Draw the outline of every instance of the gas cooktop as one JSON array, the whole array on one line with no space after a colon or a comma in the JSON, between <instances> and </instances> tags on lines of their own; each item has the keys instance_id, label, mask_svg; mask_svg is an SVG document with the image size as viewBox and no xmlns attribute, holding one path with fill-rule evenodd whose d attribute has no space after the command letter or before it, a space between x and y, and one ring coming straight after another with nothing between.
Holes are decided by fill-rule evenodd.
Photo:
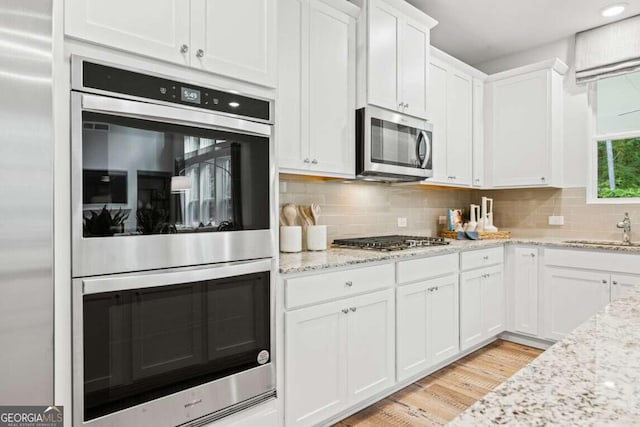
<instances>
[{"instance_id":1,"label":"gas cooktop","mask_svg":"<svg viewBox=\"0 0 640 427\"><path fill-rule=\"evenodd\" d=\"M397 235L391 235L387 236L383 236L343 239L337 239L333 241L332 247L360 249L366 249L384 251L393 251L419 247L424 247L446 245L450 243L443 238L439 237L411 236Z\"/></svg>"}]
</instances>

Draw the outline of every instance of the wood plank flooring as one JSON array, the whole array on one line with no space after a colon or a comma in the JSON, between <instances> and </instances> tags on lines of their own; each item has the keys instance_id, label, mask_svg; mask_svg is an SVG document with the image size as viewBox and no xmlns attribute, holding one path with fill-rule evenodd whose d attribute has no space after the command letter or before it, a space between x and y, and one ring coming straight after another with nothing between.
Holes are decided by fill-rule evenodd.
<instances>
[{"instance_id":1,"label":"wood plank flooring","mask_svg":"<svg viewBox=\"0 0 640 427\"><path fill-rule=\"evenodd\" d=\"M440 426L444 425L537 357L543 351L530 347L499 340L426 377L340 422L333 427L365 427L400 426L406 427L421 426Z\"/></svg>"}]
</instances>

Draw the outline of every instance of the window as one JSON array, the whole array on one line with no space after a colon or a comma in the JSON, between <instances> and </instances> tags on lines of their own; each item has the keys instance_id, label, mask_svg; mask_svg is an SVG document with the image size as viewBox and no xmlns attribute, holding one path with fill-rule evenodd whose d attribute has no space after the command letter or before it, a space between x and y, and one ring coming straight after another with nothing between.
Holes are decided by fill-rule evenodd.
<instances>
[{"instance_id":1,"label":"window","mask_svg":"<svg viewBox=\"0 0 640 427\"><path fill-rule=\"evenodd\" d=\"M591 149L591 169L588 193L590 203L640 203L640 72L635 72L596 81L590 84L590 102L593 120L592 121L593 137Z\"/></svg>"}]
</instances>

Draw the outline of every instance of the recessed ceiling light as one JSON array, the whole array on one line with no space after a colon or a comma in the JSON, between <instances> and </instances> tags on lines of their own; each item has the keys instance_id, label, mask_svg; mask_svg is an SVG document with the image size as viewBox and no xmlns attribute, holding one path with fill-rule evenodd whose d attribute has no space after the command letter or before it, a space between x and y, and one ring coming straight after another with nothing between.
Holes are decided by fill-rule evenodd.
<instances>
[{"instance_id":1,"label":"recessed ceiling light","mask_svg":"<svg viewBox=\"0 0 640 427\"><path fill-rule=\"evenodd\" d=\"M606 7L601 10L601 15L604 17L611 17L616 16L622 13L625 9L628 4L629 3L615 3L617 4L613 4Z\"/></svg>"},{"instance_id":2,"label":"recessed ceiling light","mask_svg":"<svg viewBox=\"0 0 640 427\"><path fill-rule=\"evenodd\" d=\"M237 102L229 102L228 105L233 108L236 108L240 106L241 105Z\"/></svg>"}]
</instances>

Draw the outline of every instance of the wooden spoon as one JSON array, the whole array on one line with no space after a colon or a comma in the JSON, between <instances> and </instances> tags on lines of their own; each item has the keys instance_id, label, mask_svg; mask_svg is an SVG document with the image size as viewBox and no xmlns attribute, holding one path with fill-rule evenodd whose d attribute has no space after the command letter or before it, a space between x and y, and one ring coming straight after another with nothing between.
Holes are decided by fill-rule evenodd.
<instances>
[{"instance_id":1,"label":"wooden spoon","mask_svg":"<svg viewBox=\"0 0 640 427\"><path fill-rule=\"evenodd\" d=\"M313 225L312 223L311 212L309 206L299 205L298 208L303 221L303 226L308 226Z\"/></svg>"},{"instance_id":2,"label":"wooden spoon","mask_svg":"<svg viewBox=\"0 0 640 427\"><path fill-rule=\"evenodd\" d=\"M320 216L321 209L319 205L315 203L311 203L311 214L313 221L313 225L318 225L319 216Z\"/></svg>"},{"instance_id":3,"label":"wooden spoon","mask_svg":"<svg viewBox=\"0 0 640 427\"><path fill-rule=\"evenodd\" d=\"M296 205L292 204L285 204L282 209L283 215L285 218L288 226L294 226L296 221L297 213Z\"/></svg>"}]
</instances>

